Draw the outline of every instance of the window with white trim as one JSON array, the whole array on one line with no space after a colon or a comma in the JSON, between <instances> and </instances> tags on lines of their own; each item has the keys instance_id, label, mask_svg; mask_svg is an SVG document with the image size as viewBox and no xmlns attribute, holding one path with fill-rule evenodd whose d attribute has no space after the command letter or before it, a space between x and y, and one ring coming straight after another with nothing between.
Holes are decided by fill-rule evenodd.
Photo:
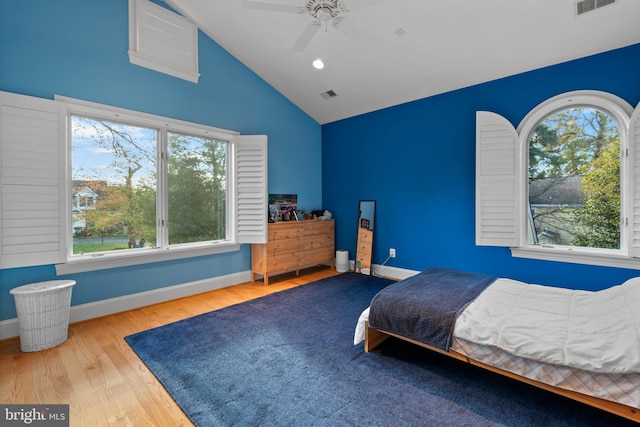
<instances>
[{"instance_id":1,"label":"window with white trim","mask_svg":"<svg viewBox=\"0 0 640 427\"><path fill-rule=\"evenodd\" d=\"M73 256L124 250L229 241L227 221L228 191L229 135L205 134L195 127L188 133L171 131L165 127L146 127L71 114L72 190ZM89 194L95 203L83 203Z\"/></svg>"},{"instance_id":2,"label":"window with white trim","mask_svg":"<svg viewBox=\"0 0 640 427\"><path fill-rule=\"evenodd\" d=\"M634 240L634 230L640 230L640 216L634 216L634 207L640 207L640 196L634 185L634 179L640 178L640 170L636 156L640 155L640 137L639 110L614 95L596 91L576 91L554 97L538 105L522 121L516 130L506 119L494 113L477 112L476 231L476 244L510 247L514 256L590 264L639 268L640 242Z\"/></svg>"},{"instance_id":3,"label":"window with white trim","mask_svg":"<svg viewBox=\"0 0 640 427\"><path fill-rule=\"evenodd\" d=\"M267 136L250 136L192 123L61 97L53 101L0 91L0 154L4 164L0 189L2 215L0 268L55 264L59 274L152 262L238 250L241 243L262 243L266 240L267 218Z\"/></svg>"},{"instance_id":4,"label":"window with white trim","mask_svg":"<svg viewBox=\"0 0 640 427\"><path fill-rule=\"evenodd\" d=\"M539 122L528 138L528 185L528 202L525 206L528 217L528 245L571 246L603 249L622 250L622 209L621 174L627 159L622 150L620 126L610 112L590 106L571 106L552 113Z\"/></svg>"}]
</instances>

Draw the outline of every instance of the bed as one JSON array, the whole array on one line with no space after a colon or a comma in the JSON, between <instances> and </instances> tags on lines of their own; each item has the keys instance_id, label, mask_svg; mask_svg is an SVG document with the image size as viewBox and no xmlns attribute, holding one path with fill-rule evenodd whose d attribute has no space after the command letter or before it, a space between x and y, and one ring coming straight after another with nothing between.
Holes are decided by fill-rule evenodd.
<instances>
[{"instance_id":1,"label":"bed","mask_svg":"<svg viewBox=\"0 0 640 427\"><path fill-rule=\"evenodd\" d=\"M590 405L640 423L640 308L640 278L631 279L620 285L596 292L564 289L525 283L514 280L445 269L432 268L387 287L374 297L370 306L361 314L356 327L354 345L364 341L364 351L369 352L389 337L394 337Z\"/></svg>"}]
</instances>

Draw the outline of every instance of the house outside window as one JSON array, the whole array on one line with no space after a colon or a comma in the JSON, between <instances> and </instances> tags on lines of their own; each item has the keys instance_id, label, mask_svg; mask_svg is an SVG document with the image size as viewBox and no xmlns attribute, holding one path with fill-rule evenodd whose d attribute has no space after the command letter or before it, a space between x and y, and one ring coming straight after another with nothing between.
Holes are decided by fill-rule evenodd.
<instances>
[{"instance_id":1,"label":"house outside window","mask_svg":"<svg viewBox=\"0 0 640 427\"><path fill-rule=\"evenodd\" d=\"M577 175L549 177L534 179L529 178L529 203L528 207L531 219L529 223L530 231L528 244L551 245L571 245L574 240L577 226L574 218L576 210L584 206L585 200L582 181L584 177Z\"/></svg>"},{"instance_id":2,"label":"house outside window","mask_svg":"<svg viewBox=\"0 0 640 427\"><path fill-rule=\"evenodd\" d=\"M98 189L103 188L105 183L101 182L85 181L78 181L74 180L72 184L72 192L73 196L72 203L72 226L74 233L80 236L87 234L87 224L86 219L88 215L87 211L95 209L97 199L100 197L99 194L92 190L91 187Z\"/></svg>"}]
</instances>

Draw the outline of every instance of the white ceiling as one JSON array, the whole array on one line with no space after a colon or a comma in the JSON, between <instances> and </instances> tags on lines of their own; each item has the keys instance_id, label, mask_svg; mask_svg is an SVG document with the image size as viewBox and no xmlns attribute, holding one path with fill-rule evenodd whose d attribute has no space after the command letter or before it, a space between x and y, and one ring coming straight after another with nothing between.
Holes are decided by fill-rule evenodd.
<instances>
[{"instance_id":1,"label":"white ceiling","mask_svg":"<svg viewBox=\"0 0 640 427\"><path fill-rule=\"evenodd\" d=\"M319 123L323 124L480 83L633 44L640 42L640 0L619 0L615 3L578 16L575 11L575 0L343 0L349 12L342 15L349 23L368 35L369 41L357 43L338 28L320 29L302 52L292 52L291 47L301 32L313 19L310 15L251 9L244 6L242 0L165 0L167 4L197 24L200 29ZM267 0L288 5L304 6L307 0ZM310 65L315 58L322 58L326 66L321 72ZM320 95L332 89L338 96L327 100ZM395 35L398 28L404 29L404 36Z\"/></svg>"}]
</instances>

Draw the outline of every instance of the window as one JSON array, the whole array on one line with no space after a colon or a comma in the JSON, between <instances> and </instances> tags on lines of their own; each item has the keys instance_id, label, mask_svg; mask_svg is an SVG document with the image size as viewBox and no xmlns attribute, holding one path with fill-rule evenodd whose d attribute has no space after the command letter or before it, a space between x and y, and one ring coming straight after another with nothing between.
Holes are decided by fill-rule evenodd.
<instances>
[{"instance_id":1,"label":"window","mask_svg":"<svg viewBox=\"0 0 640 427\"><path fill-rule=\"evenodd\" d=\"M478 245L509 246L514 256L592 264L640 268L640 263L633 258L640 256L640 242L633 239L634 231L640 230L640 217L634 216L634 206L640 207L640 194L634 190L634 176L640 178L640 168L634 167L634 156L640 155L640 125L632 107L623 100L610 94L593 91L578 91L557 96L542 103L527 115L516 130L506 119L489 112L477 112L476 241Z\"/></svg>"},{"instance_id":2,"label":"window","mask_svg":"<svg viewBox=\"0 0 640 427\"><path fill-rule=\"evenodd\" d=\"M60 97L54 101L9 93L0 92L0 153L10 167L4 169L0 195L3 220L0 235L3 255L0 259L0 268L55 264L59 274L161 261L237 250L242 243L262 243L266 240L267 218L267 136L250 136L192 123Z\"/></svg>"},{"instance_id":3,"label":"window","mask_svg":"<svg viewBox=\"0 0 640 427\"><path fill-rule=\"evenodd\" d=\"M151 248L207 242L227 242L228 140L137 126L73 115L71 119L73 200L72 219L74 225L73 254L80 255L118 250ZM167 170L166 189L159 188L158 170ZM158 156L159 151L168 155ZM88 198L96 202L87 203Z\"/></svg>"},{"instance_id":4,"label":"window","mask_svg":"<svg viewBox=\"0 0 640 427\"><path fill-rule=\"evenodd\" d=\"M168 228L168 237L170 245L207 241L218 241L227 240L227 187L228 141L168 132Z\"/></svg>"},{"instance_id":5,"label":"window","mask_svg":"<svg viewBox=\"0 0 640 427\"><path fill-rule=\"evenodd\" d=\"M81 255L157 246L156 215L157 180L158 170L156 163L160 131L153 129L79 116L71 115L72 176L72 199L71 220L74 225L72 246L74 255ZM88 198L94 202L88 203Z\"/></svg>"},{"instance_id":6,"label":"window","mask_svg":"<svg viewBox=\"0 0 640 427\"><path fill-rule=\"evenodd\" d=\"M558 245L620 250L621 246L621 147L620 128L614 117L605 111L591 107L578 106L563 109L546 117L536 126L528 139L528 204L526 208L531 219L528 223L528 245Z\"/></svg>"}]
</instances>

